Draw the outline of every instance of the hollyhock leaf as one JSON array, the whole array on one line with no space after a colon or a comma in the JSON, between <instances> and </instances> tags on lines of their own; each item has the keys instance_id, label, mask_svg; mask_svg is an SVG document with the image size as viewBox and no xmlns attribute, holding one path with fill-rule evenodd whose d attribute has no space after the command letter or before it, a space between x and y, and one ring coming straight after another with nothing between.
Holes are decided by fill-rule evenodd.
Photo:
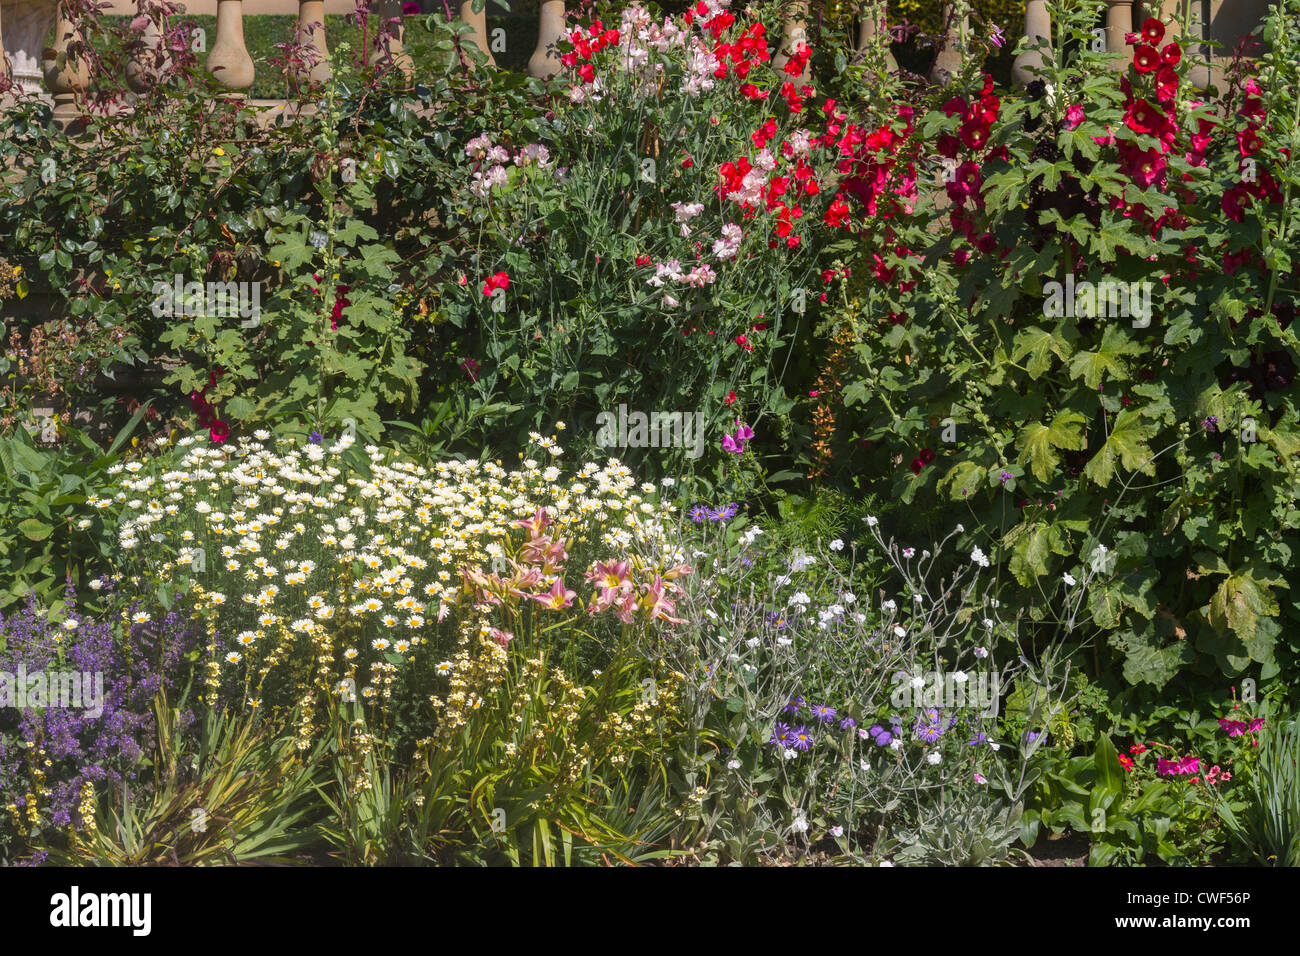
<instances>
[{"instance_id":1,"label":"hollyhock leaf","mask_svg":"<svg viewBox=\"0 0 1300 956\"><path fill-rule=\"evenodd\" d=\"M1055 449L1080 450L1087 446L1083 430L1087 422L1086 418L1077 411L1066 409L1057 414L1050 425L1034 422L1024 427L1021 431L1018 444L1020 449L1017 461L1022 466L1028 461L1034 477L1040 481L1046 482L1056 473L1060 463L1060 456Z\"/></svg>"},{"instance_id":2,"label":"hollyhock leaf","mask_svg":"<svg viewBox=\"0 0 1300 956\"><path fill-rule=\"evenodd\" d=\"M1052 332L1036 326L1030 326L1016 335L1010 360L1017 363L1028 356L1027 371L1032 378L1039 378L1051 368L1053 355L1064 361L1069 358L1072 350L1069 343Z\"/></svg>"},{"instance_id":3,"label":"hollyhock leaf","mask_svg":"<svg viewBox=\"0 0 1300 956\"><path fill-rule=\"evenodd\" d=\"M1141 413L1126 408L1117 415L1111 431L1102 447L1084 468L1084 474L1096 484L1104 487L1110 483L1118 463L1128 470L1150 475L1155 473L1152 450L1146 442L1157 433L1158 425L1144 421Z\"/></svg>"}]
</instances>

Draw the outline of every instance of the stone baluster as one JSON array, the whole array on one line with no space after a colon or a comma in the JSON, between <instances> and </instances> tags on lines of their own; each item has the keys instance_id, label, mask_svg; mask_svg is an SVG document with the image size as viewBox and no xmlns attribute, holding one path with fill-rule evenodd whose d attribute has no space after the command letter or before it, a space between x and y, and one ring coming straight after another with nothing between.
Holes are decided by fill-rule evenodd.
<instances>
[{"instance_id":1,"label":"stone baluster","mask_svg":"<svg viewBox=\"0 0 1300 956\"><path fill-rule=\"evenodd\" d=\"M565 9L564 0L543 0L540 10L539 31L537 47L528 63L527 71L530 76L546 79L560 73L561 65L556 44L565 36L564 25Z\"/></svg>"},{"instance_id":2,"label":"stone baluster","mask_svg":"<svg viewBox=\"0 0 1300 956\"><path fill-rule=\"evenodd\" d=\"M208 73L212 74L216 83L232 96L244 96L255 80L254 64L245 47L243 24L243 0L218 0L216 18L216 36L208 56L205 67Z\"/></svg>"},{"instance_id":3,"label":"stone baluster","mask_svg":"<svg viewBox=\"0 0 1300 956\"><path fill-rule=\"evenodd\" d=\"M964 9L960 23L955 20L953 9L953 0L945 0L941 17L947 33L942 40L942 46L931 68L929 76L930 81L938 85L945 85L960 71L962 64L962 54L956 49L958 36L964 41L969 31L969 11Z\"/></svg>"},{"instance_id":4,"label":"stone baluster","mask_svg":"<svg viewBox=\"0 0 1300 956\"><path fill-rule=\"evenodd\" d=\"M1131 48L1126 41L1126 36L1135 32L1133 3L1129 0L1107 0L1107 7L1104 34L1107 54L1120 54L1111 61L1111 68L1120 71L1126 71L1132 62Z\"/></svg>"},{"instance_id":5,"label":"stone baluster","mask_svg":"<svg viewBox=\"0 0 1300 956\"><path fill-rule=\"evenodd\" d=\"M375 44L381 54L391 58L392 63L408 77L412 75L414 70L413 61L403 48L404 27L402 23L401 0L375 0L371 7L372 13L378 17L378 24Z\"/></svg>"},{"instance_id":6,"label":"stone baluster","mask_svg":"<svg viewBox=\"0 0 1300 956\"><path fill-rule=\"evenodd\" d=\"M1046 50L1050 51L1051 29L1050 15L1047 8L1046 0L1027 0L1026 5L1024 34L1033 43L1039 39L1047 42ZM1031 48L1017 56L1013 64L1013 80L1016 87L1023 88L1036 78L1029 69L1043 69L1045 59L1044 50L1040 48Z\"/></svg>"},{"instance_id":7,"label":"stone baluster","mask_svg":"<svg viewBox=\"0 0 1300 956\"><path fill-rule=\"evenodd\" d=\"M323 0L299 0L299 12L296 26L297 42L302 45L306 62L299 66L294 81L303 85L327 83L331 75L325 31L325 12Z\"/></svg>"},{"instance_id":8,"label":"stone baluster","mask_svg":"<svg viewBox=\"0 0 1300 956\"><path fill-rule=\"evenodd\" d=\"M772 60L772 67L779 72L783 72L785 66L801 45L807 45L807 17L809 0L799 0L784 22L782 36L778 46L778 51ZM810 77L810 68L806 65L798 78L793 78L797 85L806 84Z\"/></svg>"},{"instance_id":9,"label":"stone baluster","mask_svg":"<svg viewBox=\"0 0 1300 956\"><path fill-rule=\"evenodd\" d=\"M873 48L878 42L881 46L886 68L890 73L898 71L898 65L890 47L890 39L886 19L886 6L884 0L866 0L860 12L858 46L859 52Z\"/></svg>"},{"instance_id":10,"label":"stone baluster","mask_svg":"<svg viewBox=\"0 0 1300 956\"><path fill-rule=\"evenodd\" d=\"M54 36L54 45L42 62L45 83L54 100L54 120L61 130L71 131L80 125L77 120L79 113L74 101L77 93L89 84L89 70L82 59L70 57L68 51L70 42L76 33L74 23L60 12L56 20Z\"/></svg>"},{"instance_id":11,"label":"stone baluster","mask_svg":"<svg viewBox=\"0 0 1300 956\"><path fill-rule=\"evenodd\" d=\"M162 73L166 71L170 60L161 50L163 35L160 24L161 12L144 0L139 0L137 7L139 15L147 18L143 31L144 48L140 53L130 58L125 71L128 84L135 93L142 94L158 82Z\"/></svg>"},{"instance_id":12,"label":"stone baluster","mask_svg":"<svg viewBox=\"0 0 1300 956\"><path fill-rule=\"evenodd\" d=\"M473 0L463 0L460 5L459 10L460 19L471 28L471 32L464 35L463 39L471 43L487 56L489 65L493 66L497 65L488 43L486 23L486 6L476 14L473 9Z\"/></svg>"}]
</instances>

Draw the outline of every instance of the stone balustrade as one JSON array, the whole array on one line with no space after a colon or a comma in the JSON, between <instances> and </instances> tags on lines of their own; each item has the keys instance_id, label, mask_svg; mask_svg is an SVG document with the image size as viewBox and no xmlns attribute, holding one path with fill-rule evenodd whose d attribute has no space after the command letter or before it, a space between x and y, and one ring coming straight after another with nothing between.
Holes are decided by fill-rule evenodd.
<instances>
[{"instance_id":1,"label":"stone balustrade","mask_svg":"<svg viewBox=\"0 0 1300 956\"><path fill-rule=\"evenodd\" d=\"M8 72L20 89L45 95L53 105L56 121L66 128L79 114L78 95L88 82L86 67L66 54L74 35L73 23L57 18L56 0L0 0L0 69ZM216 14L216 33L207 52L205 67L224 96L245 96L255 80L254 65L244 44L243 20L246 13L297 13L296 35L306 54L294 80L296 85L325 82L329 76L325 15L353 11L354 0L191 0L186 6L189 14ZM1179 20L1189 11L1194 14L1189 54L1206 56L1208 39L1224 44L1219 56L1193 73L1192 82L1202 88L1221 79L1224 55L1263 18L1270 0L1108 0L1103 30L1107 52L1126 54L1125 36L1138 28L1146 15L1160 16L1171 38L1180 36ZM1022 33L1005 24L1009 43L1021 36L1030 38L1030 46L1014 60L1013 81L1023 87L1051 53L1052 29L1046 0L1025 0ZM932 82L945 83L960 70L971 28L968 5L944 0L944 34L929 73ZM413 76L416 66L403 48L402 0L371 0L371 35L376 53ZM526 67L529 75L546 79L560 70L556 42L565 35L565 0L541 0L537 46ZM888 46L886 0L860 0L859 49L874 48L888 69L898 68ZM811 0L799 0L790 8L774 51L774 63L779 69L806 39ZM114 0L106 12L148 17L143 36L147 47L156 48L161 36L162 15L152 0ZM465 0L458 5L460 19L468 26L461 39L481 49L491 67L497 65L490 48L485 9L475 14L472 0ZM146 90L163 58L161 54L140 56L127 67L127 81L136 92ZM53 49L42 49L51 27L55 27ZM435 0L427 6L436 13L444 8ZM1116 57L1116 68L1124 68L1128 59Z\"/></svg>"}]
</instances>

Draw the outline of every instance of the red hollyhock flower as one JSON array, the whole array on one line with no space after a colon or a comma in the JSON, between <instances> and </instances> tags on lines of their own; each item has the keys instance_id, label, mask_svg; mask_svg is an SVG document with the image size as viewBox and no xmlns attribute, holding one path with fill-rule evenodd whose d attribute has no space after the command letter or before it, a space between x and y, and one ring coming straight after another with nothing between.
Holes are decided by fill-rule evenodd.
<instances>
[{"instance_id":1,"label":"red hollyhock flower","mask_svg":"<svg viewBox=\"0 0 1300 956\"><path fill-rule=\"evenodd\" d=\"M228 425L224 422L220 420L214 420L209 427L210 440L215 443L222 444L227 440L230 431Z\"/></svg>"},{"instance_id":2,"label":"red hollyhock flower","mask_svg":"<svg viewBox=\"0 0 1300 956\"><path fill-rule=\"evenodd\" d=\"M1182 52L1181 47L1175 42L1171 42L1161 49L1161 58L1164 63L1171 66L1175 66L1181 61Z\"/></svg>"},{"instance_id":3,"label":"red hollyhock flower","mask_svg":"<svg viewBox=\"0 0 1300 956\"><path fill-rule=\"evenodd\" d=\"M1179 80L1177 74L1170 65L1165 65L1160 68L1156 75L1156 88L1158 101L1162 103L1170 103L1175 97L1177 92Z\"/></svg>"},{"instance_id":4,"label":"red hollyhock flower","mask_svg":"<svg viewBox=\"0 0 1300 956\"><path fill-rule=\"evenodd\" d=\"M1146 43L1153 45L1157 44L1165 37L1165 28L1162 22L1154 18L1147 18L1144 22L1142 27L1141 34Z\"/></svg>"},{"instance_id":5,"label":"red hollyhock flower","mask_svg":"<svg viewBox=\"0 0 1300 956\"><path fill-rule=\"evenodd\" d=\"M969 149L978 150L987 144L990 131L989 125L981 120L977 121L968 120L962 127L960 133L961 140Z\"/></svg>"},{"instance_id":6,"label":"red hollyhock flower","mask_svg":"<svg viewBox=\"0 0 1300 956\"><path fill-rule=\"evenodd\" d=\"M1161 64L1160 55L1153 46L1143 44L1136 47L1134 55L1134 64L1138 72L1144 74L1153 72L1158 69Z\"/></svg>"},{"instance_id":7,"label":"red hollyhock flower","mask_svg":"<svg viewBox=\"0 0 1300 956\"><path fill-rule=\"evenodd\" d=\"M1125 123L1135 133L1160 136L1164 131L1167 121L1164 113L1145 99L1138 99L1128 110L1125 117Z\"/></svg>"},{"instance_id":8,"label":"red hollyhock flower","mask_svg":"<svg viewBox=\"0 0 1300 956\"><path fill-rule=\"evenodd\" d=\"M919 460L925 465L931 464L935 457L934 452L928 448L924 448L919 455Z\"/></svg>"},{"instance_id":9,"label":"red hollyhock flower","mask_svg":"<svg viewBox=\"0 0 1300 956\"><path fill-rule=\"evenodd\" d=\"M1143 188L1149 188L1163 179L1167 165L1159 149L1142 150L1130 143L1120 143L1119 150L1122 169L1135 183Z\"/></svg>"},{"instance_id":10,"label":"red hollyhock flower","mask_svg":"<svg viewBox=\"0 0 1300 956\"><path fill-rule=\"evenodd\" d=\"M1075 104L1067 107L1064 124L1065 130L1074 130L1083 123L1086 118L1085 112L1081 105Z\"/></svg>"},{"instance_id":11,"label":"red hollyhock flower","mask_svg":"<svg viewBox=\"0 0 1300 956\"><path fill-rule=\"evenodd\" d=\"M923 469L924 465L919 458L913 458L910 465L911 470L914 475L919 475Z\"/></svg>"},{"instance_id":12,"label":"red hollyhock flower","mask_svg":"<svg viewBox=\"0 0 1300 956\"><path fill-rule=\"evenodd\" d=\"M1224 192L1221 198L1221 207L1223 212L1228 218L1237 223L1242 223L1249 193L1245 184L1239 183Z\"/></svg>"},{"instance_id":13,"label":"red hollyhock flower","mask_svg":"<svg viewBox=\"0 0 1300 956\"><path fill-rule=\"evenodd\" d=\"M965 99L959 96L955 96L941 107L941 111L949 117L966 114L968 109L968 105Z\"/></svg>"},{"instance_id":14,"label":"red hollyhock flower","mask_svg":"<svg viewBox=\"0 0 1300 956\"><path fill-rule=\"evenodd\" d=\"M1237 139L1241 156L1244 157L1250 156L1259 150L1261 145L1258 135L1253 129L1247 128L1237 133Z\"/></svg>"}]
</instances>

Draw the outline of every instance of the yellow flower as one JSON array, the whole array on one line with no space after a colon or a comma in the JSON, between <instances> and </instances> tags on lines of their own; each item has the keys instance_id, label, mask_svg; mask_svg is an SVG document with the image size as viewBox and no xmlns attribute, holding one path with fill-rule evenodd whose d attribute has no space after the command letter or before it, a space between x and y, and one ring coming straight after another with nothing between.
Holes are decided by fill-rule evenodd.
<instances>
[{"instance_id":1,"label":"yellow flower","mask_svg":"<svg viewBox=\"0 0 1300 956\"><path fill-rule=\"evenodd\" d=\"M217 147L213 149L214 155L219 156L224 156L225 154L223 148Z\"/></svg>"}]
</instances>

